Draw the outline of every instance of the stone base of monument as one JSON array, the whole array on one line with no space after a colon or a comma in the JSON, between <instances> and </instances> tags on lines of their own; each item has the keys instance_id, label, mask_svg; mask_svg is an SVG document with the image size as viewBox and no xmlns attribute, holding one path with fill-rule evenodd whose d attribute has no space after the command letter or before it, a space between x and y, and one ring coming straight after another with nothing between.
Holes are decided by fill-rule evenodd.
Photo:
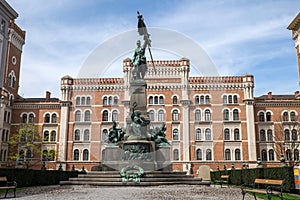
<instances>
[{"instance_id":1,"label":"stone base of monument","mask_svg":"<svg viewBox=\"0 0 300 200\"><path fill-rule=\"evenodd\" d=\"M192 175L188 175L184 172L160 171L145 171L141 177L139 182L129 181L123 183L122 178L118 171L100 171L98 172L89 172L86 174L79 174L78 178L69 178L69 181L61 181L59 185L83 185L106 186L151 186L179 184L196 185L210 185L210 182L203 182L201 178L196 178Z\"/></svg>"}]
</instances>

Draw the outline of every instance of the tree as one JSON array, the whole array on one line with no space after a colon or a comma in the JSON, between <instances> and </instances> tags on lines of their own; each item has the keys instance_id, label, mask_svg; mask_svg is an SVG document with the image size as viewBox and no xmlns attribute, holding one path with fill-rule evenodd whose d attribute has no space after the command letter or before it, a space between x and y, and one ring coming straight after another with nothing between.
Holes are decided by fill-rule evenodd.
<instances>
[{"instance_id":1,"label":"tree","mask_svg":"<svg viewBox=\"0 0 300 200\"><path fill-rule=\"evenodd\" d=\"M278 121L274 123L274 134L275 150L277 157L278 157L283 161L287 161L292 166L295 162L299 162L299 149L298 149L300 144L299 141L299 123L296 116L291 111L290 113L286 112L287 114L284 113L282 117Z\"/></svg>"},{"instance_id":2,"label":"tree","mask_svg":"<svg viewBox=\"0 0 300 200\"><path fill-rule=\"evenodd\" d=\"M41 156L41 149L42 141L40 136L37 131L37 127L35 125L31 124L22 124L19 128L17 132L11 136L9 141L10 147L12 150L10 155L10 159L15 160L16 160L18 165L22 165L27 167L25 168L29 168L29 165L33 163L31 162L35 160L40 160Z\"/></svg>"}]
</instances>

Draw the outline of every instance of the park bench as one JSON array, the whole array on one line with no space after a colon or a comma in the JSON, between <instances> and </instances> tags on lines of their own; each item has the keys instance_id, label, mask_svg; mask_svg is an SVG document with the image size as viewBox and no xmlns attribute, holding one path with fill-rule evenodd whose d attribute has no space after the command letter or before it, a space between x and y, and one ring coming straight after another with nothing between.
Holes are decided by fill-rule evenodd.
<instances>
[{"instance_id":1,"label":"park bench","mask_svg":"<svg viewBox=\"0 0 300 200\"><path fill-rule=\"evenodd\" d=\"M221 175L220 179L217 179L213 181L217 184L220 184L221 185L221 189L223 184L227 184L229 188L229 175Z\"/></svg>"},{"instance_id":2,"label":"park bench","mask_svg":"<svg viewBox=\"0 0 300 200\"><path fill-rule=\"evenodd\" d=\"M0 177L0 190L6 190L5 197L6 199L8 191L11 189L14 191L14 199L16 196L15 192L16 192L17 183L15 181L11 182L8 182L6 177Z\"/></svg>"},{"instance_id":3,"label":"park bench","mask_svg":"<svg viewBox=\"0 0 300 200\"><path fill-rule=\"evenodd\" d=\"M283 180L262 179L261 179L255 179L254 184L252 184L252 188L246 188L245 185L243 185L241 186L243 198L244 199L246 193L250 193L253 194L253 195L256 200L256 194L266 194L268 199L269 200L271 200L272 196L278 196L282 199L283 199L282 192ZM263 189L260 189L259 186L262 185L267 186Z\"/></svg>"}]
</instances>

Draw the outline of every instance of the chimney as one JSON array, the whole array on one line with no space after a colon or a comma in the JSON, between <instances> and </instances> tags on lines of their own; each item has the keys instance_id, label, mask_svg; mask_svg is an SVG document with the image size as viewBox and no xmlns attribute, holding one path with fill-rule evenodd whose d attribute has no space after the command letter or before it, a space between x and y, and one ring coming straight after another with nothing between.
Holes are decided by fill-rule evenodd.
<instances>
[{"instance_id":1,"label":"chimney","mask_svg":"<svg viewBox=\"0 0 300 200\"><path fill-rule=\"evenodd\" d=\"M268 92L268 99L272 99L272 92Z\"/></svg>"},{"instance_id":2,"label":"chimney","mask_svg":"<svg viewBox=\"0 0 300 200\"><path fill-rule=\"evenodd\" d=\"M299 91L295 91L294 95L295 93L295 98L298 99L299 99L300 95L299 97Z\"/></svg>"},{"instance_id":3,"label":"chimney","mask_svg":"<svg viewBox=\"0 0 300 200\"><path fill-rule=\"evenodd\" d=\"M46 91L46 101L50 101L51 93L48 91Z\"/></svg>"}]
</instances>

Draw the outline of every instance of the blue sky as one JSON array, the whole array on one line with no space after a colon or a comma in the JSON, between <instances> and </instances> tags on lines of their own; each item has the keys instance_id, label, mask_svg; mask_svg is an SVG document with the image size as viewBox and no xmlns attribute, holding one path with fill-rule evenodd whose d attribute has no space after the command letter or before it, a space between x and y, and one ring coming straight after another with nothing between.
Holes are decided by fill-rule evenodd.
<instances>
[{"instance_id":1,"label":"blue sky","mask_svg":"<svg viewBox=\"0 0 300 200\"><path fill-rule=\"evenodd\" d=\"M212 0L208 1L178 0L160 1L162 0L142 1L129 0L125 1L99 0L6 0L19 14L16 22L22 29L26 30L26 43L23 50L22 61L20 94L25 97L43 97L47 89L56 97L60 97L60 78L66 75L76 77L81 67L87 58L95 48L112 37L129 30L135 29L137 24L136 11L138 10L143 14L147 26L174 30L194 40L205 50L215 65L220 75L237 75L252 74L255 78L255 96L259 96L271 91L275 94L291 94L300 89L298 85L296 54L290 31L285 29L300 11L300 1L258 0ZM113 64L119 66L119 71L114 74L121 78L122 72L122 59ZM154 58L160 53L153 51ZM167 54L166 59L171 58ZM155 40L152 45L155 47Z\"/></svg>"}]
</instances>

